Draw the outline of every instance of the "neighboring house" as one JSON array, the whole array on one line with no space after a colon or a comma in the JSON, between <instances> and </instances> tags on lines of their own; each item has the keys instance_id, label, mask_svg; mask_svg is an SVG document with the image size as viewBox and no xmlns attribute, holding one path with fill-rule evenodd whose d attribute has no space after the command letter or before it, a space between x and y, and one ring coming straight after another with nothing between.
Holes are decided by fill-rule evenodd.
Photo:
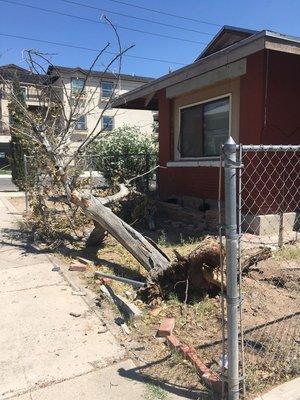
<instances>
[{"instance_id":1,"label":"neighboring house","mask_svg":"<svg viewBox=\"0 0 300 400\"><path fill-rule=\"evenodd\" d=\"M9 100L9 95L12 89L12 83L14 80L19 82L25 102L29 110L34 111L40 111L46 105L41 103L43 89L45 85L54 84L56 78L46 75L41 75L35 74L28 70L13 64L0 66L0 168L8 164L8 158L10 151L10 129Z\"/></svg>"},{"instance_id":2,"label":"neighboring house","mask_svg":"<svg viewBox=\"0 0 300 400\"><path fill-rule=\"evenodd\" d=\"M89 71L78 67L73 68L58 66L50 66L48 70L48 74L57 78L56 85L66 88L62 92L67 112L69 108L67 100L67 96L76 98L76 94L80 93L84 85L84 97L88 105L83 104L83 110L86 106L87 114L79 118L75 126L73 137L73 142L79 142L85 139L87 134L91 133L95 126L102 111L113 93L117 96L138 88L154 79L132 75L121 74L119 77L115 74L109 72L93 71L89 74ZM139 127L142 133L147 134L153 132L153 115L152 111L146 110L121 110L108 108L99 122L97 129L105 127L108 131L126 125L130 125ZM85 80L88 74L90 75L85 85Z\"/></svg>"},{"instance_id":3,"label":"neighboring house","mask_svg":"<svg viewBox=\"0 0 300 400\"><path fill-rule=\"evenodd\" d=\"M57 91L64 103L65 110L67 115L69 110L69 100L73 101L81 90L88 72L78 67L72 68L57 66L50 66L46 75L39 75L13 64L0 66L0 167L8 163L10 135L10 120L8 104L9 100L9 93L12 88L12 83L15 79L20 83L28 110L39 110L47 104L41 104L41 97L39 90L51 83L51 88ZM81 102L82 106L79 111L83 111L86 115L79 117L75 124L72 139L74 147L78 146L92 131L102 111L110 98L113 91L118 95L137 88L150 82L153 78L121 74L118 79L116 75L110 72L92 71L86 83ZM113 109L109 107L104 113L97 127L97 131L104 127L109 130L127 125L138 126L143 134L152 133L153 129L154 115L152 111L146 110L123 110Z\"/></svg>"},{"instance_id":4,"label":"neighboring house","mask_svg":"<svg viewBox=\"0 0 300 400\"><path fill-rule=\"evenodd\" d=\"M113 107L159 111L159 164L164 167L159 170L159 193L161 199L178 198L181 203L192 196L199 207L215 207L218 196L219 153L221 144L231 135L236 142L246 144L299 144L300 140L300 39L268 31L253 31L225 26L193 63L153 81L144 86L122 96L114 101Z\"/></svg>"}]
</instances>

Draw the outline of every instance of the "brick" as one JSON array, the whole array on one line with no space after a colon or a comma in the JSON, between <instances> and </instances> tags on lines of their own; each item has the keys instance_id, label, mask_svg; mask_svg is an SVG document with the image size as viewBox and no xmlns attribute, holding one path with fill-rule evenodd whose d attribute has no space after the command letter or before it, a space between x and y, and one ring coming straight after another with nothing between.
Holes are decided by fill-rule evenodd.
<instances>
[{"instance_id":1,"label":"brick","mask_svg":"<svg viewBox=\"0 0 300 400\"><path fill-rule=\"evenodd\" d=\"M69 267L69 271L73 271L84 272L87 270L87 266L83 264L79 263L72 263Z\"/></svg>"},{"instance_id":2,"label":"brick","mask_svg":"<svg viewBox=\"0 0 300 400\"><path fill-rule=\"evenodd\" d=\"M169 317L171 318L164 318L161 323L156 336L163 337L171 336L175 326L175 318L173 317Z\"/></svg>"},{"instance_id":3,"label":"brick","mask_svg":"<svg viewBox=\"0 0 300 400\"><path fill-rule=\"evenodd\" d=\"M178 349L181 344L179 340L173 335L169 335L168 337L167 335L167 342L172 348L176 350L177 349Z\"/></svg>"},{"instance_id":4,"label":"brick","mask_svg":"<svg viewBox=\"0 0 300 400\"><path fill-rule=\"evenodd\" d=\"M218 375L209 369L201 360L198 356L195 348L181 343L174 335L169 335L171 336L167 336L167 342L170 346L181 354L184 358L192 363L196 370L198 374L206 385L211 388L214 392L218 393L222 393L222 383Z\"/></svg>"}]
</instances>

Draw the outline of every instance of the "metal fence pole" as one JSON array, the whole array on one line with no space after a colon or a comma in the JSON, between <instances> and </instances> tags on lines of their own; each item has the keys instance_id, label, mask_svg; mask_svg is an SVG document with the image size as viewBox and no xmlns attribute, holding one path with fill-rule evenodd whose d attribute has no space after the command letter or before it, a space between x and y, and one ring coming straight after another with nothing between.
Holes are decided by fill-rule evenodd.
<instances>
[{"instance_id":1,"label":"metal fence pole","mask_svg":"<svg viewBox=\"0 0 300 400\"><path fill-rule=\"evenodd\" d=\"M238 321L239 296L238 283L238 256L237 211L237 169L236 144L231 136L224 145L225 167L225 211L226 233L226 263L227 285L227 294L226 298L227 306L227 314L228 354L228 400L239 400L239 354Z\"/></svg>"},{"instance_id":2,"label":"metal fence pole","mask_svg":"<svg viewBox=\"0 0 300 400\"><path fill-rule=\"evenodd\" d=\"M23 159L24 165L25 184L25 207L26 213L27 213L29 209L28 192L28 168L27 161L27 157L24 153Z\"/></svg>"}]
</instances>

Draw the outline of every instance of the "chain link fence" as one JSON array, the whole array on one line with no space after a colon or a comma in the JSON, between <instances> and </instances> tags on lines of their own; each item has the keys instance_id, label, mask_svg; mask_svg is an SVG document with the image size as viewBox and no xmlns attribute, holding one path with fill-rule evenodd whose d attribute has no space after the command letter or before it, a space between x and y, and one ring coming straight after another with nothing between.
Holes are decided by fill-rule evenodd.
<instances>
[{"instance_id":1,"label":"chain link fence","mask_svg":"<svg viewBox=\"0 0 300 400\"><path fill-rule=\"evenodd\" d=\"M244 326L243 342L241 348L245 374L245 389L250 392L254 390L262 391L275 384L292 378L300 374L299 346L300 342L300 219L300 147L276 146L263 146L259 147L241 146L238 150L241 167L239 171L239 256L240 284L244 293L244 308L253 315L242 314L242 322ZM255 258L252 265L248 267L245 261L250 252Z\"/></svg>"},{"instance_id":2,"label":"chain link fence","mask_svg":"<svg viewBox=\"0 0 300 400\"><path fill-rule=\"evenodd\" d=\"M300 146L238 146L231 142L224 146L223 161L225 165L226 252L226 305L227 315L223 317L226 322L227 335L223 337L224 347L224 356L229 365L223 366L228 384L228 399L252 398L272 387L300 375L299 347L300 343Z\"/></svg>"},{"instance_id":3,"label":"chain link fence","mask_svg":"<svg viewBox=\"0 0 300 400\"><path fill-rule=\"evenodd\" d=\"M69 167L71 176L75 176L79 179L82 190L96 196L101 195L101 192L116 183L116 178L120 182L130 181L134 177L134 183L139 191L143 193L155 193L157 186L157 169L155 169L157 162L157 154L149 152L147 153L129 153L125 156L121 155L101 155L97 154L77 155L73 160L73 155L64 154L64 161L67 162L72 159ZM35 157L24 155L25 190L26 212L29 208L29 192L28 188L34 184L43 185L47 184L50 177L47 177L41 163L36 163Z\"/></svg>"}]
</instances>

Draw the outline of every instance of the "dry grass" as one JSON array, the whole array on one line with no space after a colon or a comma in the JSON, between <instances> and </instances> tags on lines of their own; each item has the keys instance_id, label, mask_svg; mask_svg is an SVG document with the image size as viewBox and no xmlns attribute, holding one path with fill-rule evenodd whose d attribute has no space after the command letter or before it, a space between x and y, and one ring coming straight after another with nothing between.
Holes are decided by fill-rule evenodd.
<instances>
[{"instance_id":1,"label":"dry grass","mask_svg":"<svg viewBox=\"0 0 300 400\"><path fill-rule=\"evenodd\" d=\"M219 340L221 336L221 321L220 300L219 296L212 298L207 297L194 299L188 304L184 305L178 299L174 293L168 300L162 302L154 311L147 306L137 300L137 304L144 310L143 317L139 320L130 324L131 332L131 337L143 350L138 354L147 366L143 370L143 375L152 380L161 380L169 384L201 391L204 389L193 367L177 353L170 350L160 341L155 338L155 333L162 318L166 316L176 316L175 334L183 342L197 348L199 357L210 366L213 370L220 371L219 361L222 353L221 344L206 347L205 344ZM285 381L299 374L299 364L294 358L297 346L295 339L295 327L287 320L284 325L287 336L282 333L280 341L277 324L271 326L265 335L259 330L247 335L248 343L252 341L262 342L266 349L265 353L259 353L250 346L245 348L245 355L247 363L247 388L250 397L277 383ZM265 262L266 268L261 264L261 273L256 273L244 278L244 323L246 329L298 310L298 293L285 288L277 288L268 277L268 273L282 273L283 260L299 260L298 247L290 246L281 250L269 261ZM111 238L97 254L99 264L97 268L104 272L120 274L129 277L139 279L146 276L145 272L127 251ZM169 241L166 234L160 231L158 238L160 245L167 254L172 257L174 248L185 256L197 246L197 241L191 238L179 240L176 244ZM119 293L132 293L131 301L134 299L134 290L128 286L112 281L112 288ZM276 271L271 269L268 262L272 264ZM297 279L289 275L286 279Z\"/></svg>"}]
</instances>

